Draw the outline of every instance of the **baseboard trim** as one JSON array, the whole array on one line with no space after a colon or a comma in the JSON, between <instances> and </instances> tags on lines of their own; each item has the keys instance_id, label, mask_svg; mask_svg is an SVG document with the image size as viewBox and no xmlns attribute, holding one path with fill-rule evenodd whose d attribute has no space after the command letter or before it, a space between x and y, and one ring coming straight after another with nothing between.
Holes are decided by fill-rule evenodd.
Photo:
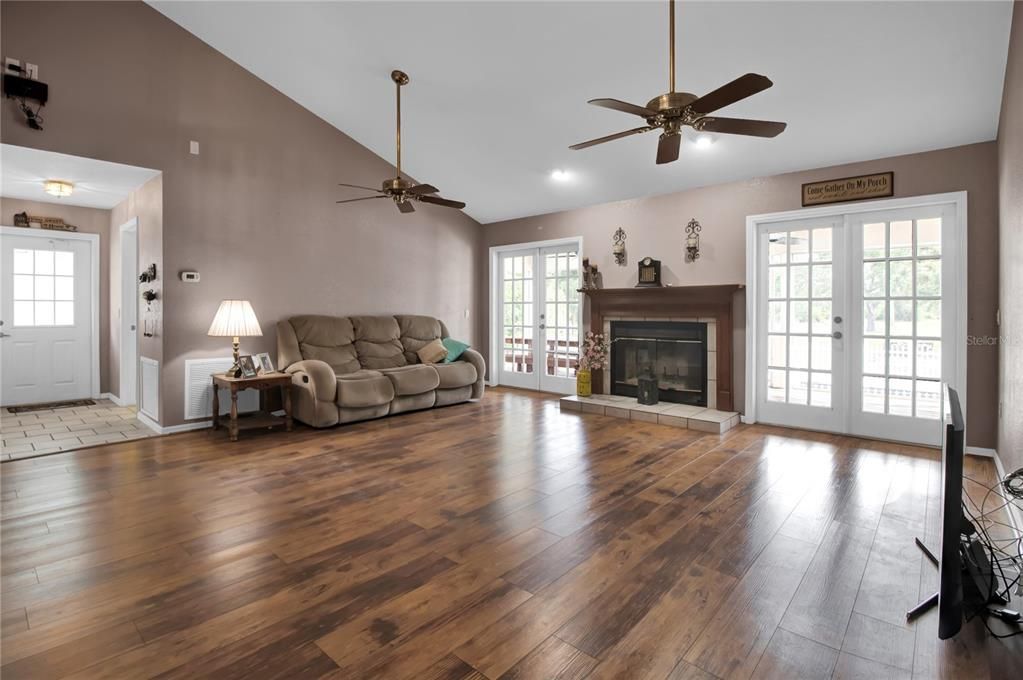
<instances>
[{"instance_id":1,"label":"baseboard trim","mask_svg":"<svg viewBox=\"0 0 1023 680\"><path fill-rule=\"evenodd\" d=\"M1014 526L1017 535L1023 535L1023 509L1020 508L1018 503L1011 503L1008 505L1010 521ZM1001 481L1005 478L1007 473L996 450L992 449L995 466L1000 491Z\"/></svg>"},{"instance_id":2,"label":"baseboard trim","mask_svg":"<svg viewBox=\"0 0 1023 680\"><path fill-rule=\"evenodd\" d=\"M997 453L995 449L983 447L967 446L964 453L977 456L997 459Z\"/></svg>"},{"instance_id":3,"label":"baseboard trim","mask_svg":"<svg viewBox=\"0 0 1023 680\"><path fill-rule=\"evenodd\" d=\"M740 414L740 421L744 424L749 424L751 425L756 423L756 420L747 416L743 414Z\"/></svg>"},{"instance_id":4,"label":"baseboard trim","mask_svg":"<svg viewBox=\"0 0 1023 680\"><path fill-rule=\"evenodd\" d=\"M109 400L119 407L122 407L126 405L117 395L107 392L102 393L97 397L100 399L104 399Z\"/></svg>"},{"instance_id":5,"label":"baseboard trim","mask_svg":"<svg viewBox=\"0 0 1023 680\"><path fill-rule=\"evenodd\" d=\"M208 428L212 426L212 420L207 420L199 421L170 426L162 426L145 414L138 412L137 419L158 434L163 435L192 431Z\"/></svg>"}]
</instances>

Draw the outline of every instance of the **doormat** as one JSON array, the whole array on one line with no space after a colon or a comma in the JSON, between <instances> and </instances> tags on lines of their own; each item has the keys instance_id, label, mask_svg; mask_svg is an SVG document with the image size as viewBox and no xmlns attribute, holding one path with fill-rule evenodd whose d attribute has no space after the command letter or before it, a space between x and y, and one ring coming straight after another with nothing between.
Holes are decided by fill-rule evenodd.
<instances>
[{"instance_id":1,"label":"doormat","mask_svg":"<svg viewBox=\"0 0 1023 680\"><path fill-rule=\"evenodd\" d=\"M14 414L25 413L44 410L49 410L63 408L90 406L95 405L95 401L90 399L75 400L54 402L21 406L7 407L8 412Z\"/></svg>"}]
</instances>

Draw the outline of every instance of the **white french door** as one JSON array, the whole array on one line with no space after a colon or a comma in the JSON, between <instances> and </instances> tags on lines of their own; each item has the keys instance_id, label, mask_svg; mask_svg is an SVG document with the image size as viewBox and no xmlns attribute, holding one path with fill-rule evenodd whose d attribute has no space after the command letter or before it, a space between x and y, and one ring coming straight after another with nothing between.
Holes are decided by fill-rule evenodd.
<instances>
[{"instance_id":1,"label":"white french door","mask_svg":"<svg viewBox=\"0 0 1023 680\"><path fill-rule=\"evenodd\" d=\"M818 209L806 211L820 216L793 220L755 218L755 286L754 399L756 420L775 424L931 445L940 444L942 381L964 390L965 316L961 308L965 298L965 251L959 231L965 210L963 203L938 201L906 206L910 199L898 199L899 207L866 209L828 215Z\"/></svg>"},{"instance_id":2,"label":"white french door","mask_svg":"<svg viewBox=\"0 0 1023 680\"><path fill-rule=\"evenodd\" d=\"M495 326L499 336L499 384L566 394L575 391L575 377L579 354L581 323L579 247L572 244L501 251L497 258L497 322Z\"/></svg>"},{"instance_id":3,"label":"white french door","mask_svg":"<svg viewBox=\"0 0 1023 680\"><path fill-rule=\"evenodd\" d=\"M757 351L762 360L757 393L762 397L757 418L771 423L840 431L845 427L845 387L847 383L846 292L845 229L841 218L830 217L762 225L758 234L759 248L764 260L759 272L758 290L762 291L757 317L763 321Z\"/></svg>"},{"instance_id":4,"label":"white french door","mask_svg":"<svg viewBox=\"0 0 1023 680\"><path fill-rule=\"evenodd\" d=\"M7 406L94 397L99 385L94 385L98 355L94 342L94 269L92 244L87 240L67 238L48 232L32 234L33 230L3 227L0 251L0 292L0 363L2 370L0 381L0 404Z\"/></svg>"}]
</instances>

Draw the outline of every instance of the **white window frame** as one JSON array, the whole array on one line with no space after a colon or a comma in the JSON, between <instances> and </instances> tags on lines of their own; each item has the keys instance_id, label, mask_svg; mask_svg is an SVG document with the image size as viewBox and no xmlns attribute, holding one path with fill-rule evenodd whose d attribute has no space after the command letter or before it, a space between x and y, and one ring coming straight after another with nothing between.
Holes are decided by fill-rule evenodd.
<instances>
[{"instance_id":1,"label":"white window frame","mask_svg":"<svg viewBox=\"0 0 1023 680\"><path fill-rule=\"evenodd\" d=\"M555 246L574 246L578 249L580 266L583 258L583 238L581 235L556 239L493 246L489 248L489 301L490 309L488 346L490 350L487 385L500 386L500 370L497 363L503 355L501 339L503 323L501 313L499 296L500 280L500 258L502 254L525 249L539 249ZM584 338L585 319L585 297L580 302L579 327L580 339Z\"/></svg>"},{"instance_id":2,"label":"white window frame","mask_svg":"<svg viewBox=\"0 0 1023 680\"><path fill-rule=\"evenodd\" d=\"M788 211L746 216L746 331L745 408L743 423L757 423L757 380L758 370L756 346L760 321L758 317L758 246L757 233L760 225L810 218L832 218L877 211L945 204L954 204L956 212L956 239L951 245L951 252L943 255L952 259L956 268L956 280L948 283L959 291L955 304L954 334L958 340L954 349L954 383L950 383L959 393L964 419L967 412L967 300L968 296L967 249L967 191L849 203L840 203Z\"/></svg>"},{"instance_id":3,"label":"white window frame","mask_svg":"<svg viewBox=\"0 0 1023 680\"><path fill-rule=\"evenodd\" d=\"M86 241L90 246L90 288L92 315L90 334L90 352L92 364L90 374L90 392L93 398L100 398L100 275L100 234L56 231L10 226L0 226L0 237L26 237L50 240Z\"/></svg>"}]
</instances>

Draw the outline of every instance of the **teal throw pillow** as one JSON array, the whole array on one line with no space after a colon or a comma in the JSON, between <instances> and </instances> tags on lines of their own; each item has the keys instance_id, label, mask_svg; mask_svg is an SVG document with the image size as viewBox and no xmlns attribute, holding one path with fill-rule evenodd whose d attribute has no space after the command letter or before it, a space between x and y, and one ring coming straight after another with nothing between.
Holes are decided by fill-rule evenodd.
<instances>
[{"instance_id":1,"label":"teal throw pillow","mask_svg":"<svg viewBox=\"0 0 1023 680\"><path fill-rule=\"evenodd\" d=\"M456 361L471 345L459 341L449 337L442 340L444 346L448 351L448 353L443 363L450 363Z\"/></svg>"}]
</instances>

